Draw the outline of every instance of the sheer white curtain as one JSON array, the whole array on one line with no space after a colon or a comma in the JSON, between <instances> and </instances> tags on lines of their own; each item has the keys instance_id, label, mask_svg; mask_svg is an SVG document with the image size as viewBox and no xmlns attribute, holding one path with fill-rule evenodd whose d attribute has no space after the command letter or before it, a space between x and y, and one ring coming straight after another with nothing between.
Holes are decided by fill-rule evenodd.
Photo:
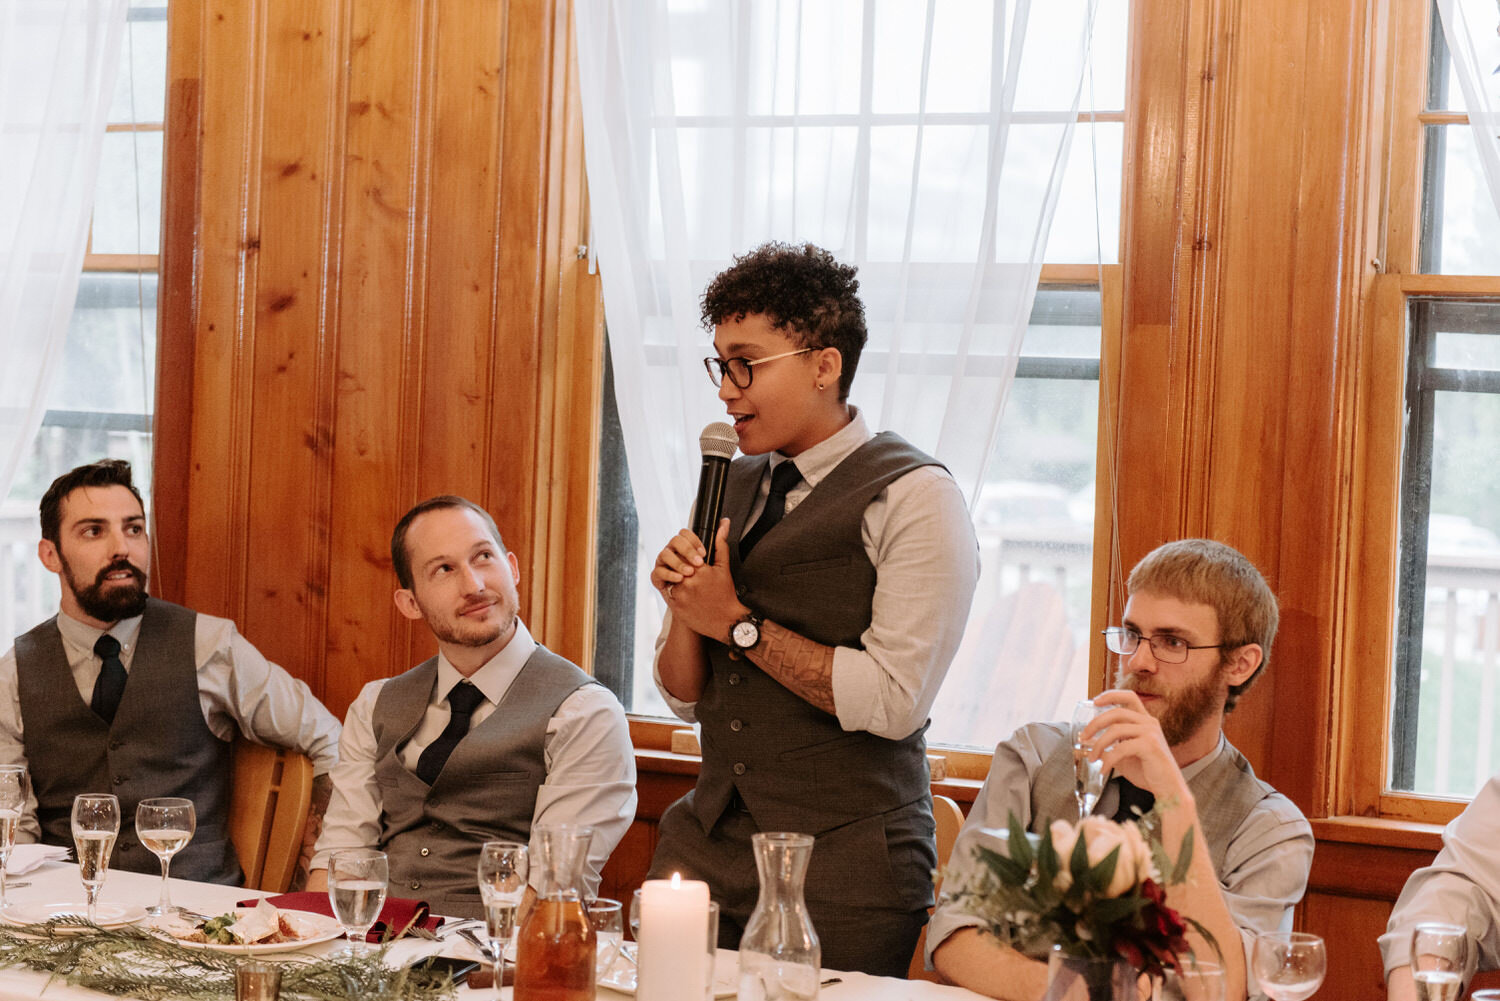
<instances>
[{"instance_id":1,"label":"sheer white curtain","mask_svg":"<svg viewBox=\"0 0 1500 1001\"><path fill-rule=\"evenodd\" d=\"M699 295L709 279L739 254L768 239L819 244L858 268L871 336L850 395L874 429L893 429L945 461L972 500L984 474L1028 320L1082 90L1096 0L742 0L579 0L576 12L594 246L601 270L619 410L639 522L641 582L658 548L686 521L698 471L698 431L724 413L700 361L713 347L699 320ZM637 607L637 649L648 648L659 626L660 603L643 583Z\"/></svg>"},{"instance_id":2,"label":"sheer white curtain","mask_svg":"<svg viewBox=\"0 0 1500 1001\"><path fill-rule=\"evenodd\" d=\"M1436 0L1455 78L1459 85L1486 181L1496 208L1500 211L1500 9L1494 0Z\"/></svg>"},{"instance_id":3,"label":"sheer white curtain","mask_svg":"<svg viewBox=\"0 0 1500 1001\"><path fill-rule=\"evenodd\" d=\"M0 358L0 497L4 497L40 423L55 362L60 356L80 279L104 131L125 25L128 0L0 0Z\"/></svg>"}]
</instances>

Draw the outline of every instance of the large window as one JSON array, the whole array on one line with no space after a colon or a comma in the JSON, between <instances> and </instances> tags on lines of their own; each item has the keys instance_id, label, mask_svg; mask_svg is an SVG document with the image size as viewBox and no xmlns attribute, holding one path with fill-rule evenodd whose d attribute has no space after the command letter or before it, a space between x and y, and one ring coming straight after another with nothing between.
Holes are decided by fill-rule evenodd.
<instances>
[{"instance_id":1,"label":"large window","mask_svg":"<svg viewBox=\"0 0 1500 1001\"><path fill-rule=\"evenodd\" d=\"M1106 0L1099 5L1084 105L1097 110L1079 114L1047 247L1042 280L999 431L973 511L984 569L964 639L934 710L930 741L988 748L1022 721L1056 716L1088 691L1101 332L1101 285L1118 260L1128 7L1126 0ZM849 44L833 48L829 64L802 69L848 77L847 106L796 108L792 88L771 86L742 109L762 145L744 150L747 157L846 157L858 186L858 214L823 213L823 231L778 233L784 239L837 244L851 226L865 295L886 296L899 286L900 221L907 209L910 179L896 168L912 159L920 71L922 23L900 25L913 11L900 4L850 5L849 18L875 18L873 52ZM660 602L636 563L637 527L610 386L606 385L594 672L638 715L667 715L650 675ZM955 62L933 78L922 163L948 163L958 192L969 173L984 170L994 86L989 69L990 30L951 16L960 4L939 6L938 29L962 27L975 59ZM907 275L907 295L961 304L972 275L962 260L950 263L936 244ZM1018 147L1056 127L1068 94L1025 94L1023 119L1010 134ZM689 200L698 214L686 224L715 246L723 228L732 225L719 190L702 190ZM736 62L726 53L704 53L703 66L673 65L674 88L723 86L729 76L714 68ZM882 331L873 328L852 397L878 392L888 360ZM827 122L825 144L800 146L778 139L775 127L798 117ZM690 115L677 123L709 144L737 134L728 121ZM979 227L981 207L954 199L953 226ZM1038 192L1049 168L1042 141L1027 168L1038 172ZM970 356L968 366L998 365L1002 359ZM762 192L764 205L777 205L776 192ZM873 82L867 94L857 83L864 75ZM828 205L845 204L836 191ZM1016 684L1018 665L1028 680Z\"/></svg>"},{"instance_id":2,"label":"large window","mask_svg":"<svg viewBox=\"0 0 1500 1001\"><path fill-rule=\"evenodd\" d=\"M57 581L36 559L37 505L50 480L77 464L108 456L131 460L143 495L150 487L150 426L154 392L155 336L166 57L167 0L132 0L103 149L88 251L62 359L58 365L40 432L0 508L0 646L53 613L57 606Z\"/></svg>"},{"instance_id":3,"label":"large window","mask_svg":"<svg viewBox=\"0 0 1500 1001\"><path fill-rule=\"evenodd\" d=\"M1437 12L1431 12L1425 101L1420 113L1421 195L1416 251L1423 274L1448 276L1442 296L1410 294L1405 311L1407 341L1406 428L1403 445L1397 619L1388 782L1391 790L1438 796L1469 796L1500 767L1500 741L1493 737L1500 695L1500 472L1493 459L1500 439L1500 305L1488 276L1500 275L1500 220L1484 180Z\"/></svg>"}]
</instances>

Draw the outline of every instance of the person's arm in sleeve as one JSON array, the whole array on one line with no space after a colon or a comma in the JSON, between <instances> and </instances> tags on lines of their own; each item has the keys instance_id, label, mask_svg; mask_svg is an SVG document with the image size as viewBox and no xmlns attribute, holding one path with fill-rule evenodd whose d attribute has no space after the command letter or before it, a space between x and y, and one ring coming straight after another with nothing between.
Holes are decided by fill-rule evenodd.
<instances>
[{"instance_id":1,"label":"person's arm in sleeve","mask_svg":"<svg viewBox=\"0 0 1500 1001\"><path fill-rule=\"evenodd\" d=\"M596 893L603 865L634 819L637 799L634 754L626 718L616 697L600 685L589 683L568 696L548 723L543 751L548 775L537 793L532 830L543 824L583 824L595 829L584 877L589 894ZM540 868L533 865L530 882L533 888L539 888ZM536 858L537 848L533 832L532 857Z\"/></svg>"},{"instance_id":2,"label":"person's arm in sleeve","mask_svg":"<svg viewBox=\"0 0 1500 1001\"><path fill-rule=\"evenodd\" d=\"M28 766L23 738L16 659L13 649L0 658L0 764ZM33 843L39 840L41 833L36 813L37 802L28 782L26 798L16 837L16 843Z\"/></svg>"},{"instance_id":3,"label":"person's arm in sleeve","mask_svg":"<svg viewBox=\"0 0 1500 1001\"><path fill-rule=\"evenodd\" d=\"M384 680L368 683L351 705L340 740L338 760L330 775L332 792L321 833L317 839L307 884L309 890L325 890L329 851L341 848L379 847L382 805L375 769L376 745L372 721L375 704Z\"/></svg>"}]
</instances>

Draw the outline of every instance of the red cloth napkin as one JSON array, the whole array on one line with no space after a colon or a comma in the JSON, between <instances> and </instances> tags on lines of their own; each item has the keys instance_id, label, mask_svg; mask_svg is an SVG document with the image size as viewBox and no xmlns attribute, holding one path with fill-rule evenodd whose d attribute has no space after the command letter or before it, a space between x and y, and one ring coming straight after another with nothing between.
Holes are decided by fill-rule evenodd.
<instances>
[{"instance_id":1,"label":"red cloth napkin","mask_svg":"<svg viewBox=\"0 0 1500 1001\"><path fill-rule=\"evenodd\" d=\"M388 897L376 922L367 935L367 942L378 943L386 937L388 928L405 935L412 926L420 927L432 933L443 924L444 917L430 915L428 902L404 898ZM308 911L332 917L333 913L330 901L326 893L314 892L294 892L264 898L274 906L280 909ZM259 902L256 898L239 902L239 907L253 907Z\"/></svg>"}]
</instances>

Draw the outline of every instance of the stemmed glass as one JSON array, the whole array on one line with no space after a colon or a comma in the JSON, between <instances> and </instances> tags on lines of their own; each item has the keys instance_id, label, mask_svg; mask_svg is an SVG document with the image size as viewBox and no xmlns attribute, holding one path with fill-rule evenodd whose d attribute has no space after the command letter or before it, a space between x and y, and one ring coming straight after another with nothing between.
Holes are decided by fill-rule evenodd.
<instances>
[{"instance_id":1,"label":"stemmed glass","mask_svg":"<svg viewBox=\"0 0 1500 1001\"><path fill-rule=\"evenodd\" d=\"M1159 991L1153 996L1160 1001L1225 1001L1226 989L1224 968L1218 963L1187 956L1177 969L1169 969L1164 972Z\"/></svg>"},{"instance_id":2,"label":"stemmed glass","mask_svg":"<svg viewBox=\"0 0 1500 1001\"><path fill-rule=\"evenodd\" d=\"M1078 807L1080 820L1089 815L1103 791L1104 779L1102 762L1089 759L1090 744L1084 742L1082 734L1087 725L1100 713L1106 711L1089 700L1082 700L1076 703L1070 725L1070 736L1073 752L1073 761L1075 773L1075 797Z\"/></svg>"},{"instance_id":3,"label":"stemmed glass","mask_svg":"<svg viewBox=\"0 0 1500 1001\"><path fill-rule=\"evenodd\" d=\"M494 958L495 983L497 988L503 983L504 954L514 936L516 911L524 897L529 877L529 854L527 845L509 841L487 841L482 847L477 867L478 884L486 912L487 935Z\"/></svg>"},{"instance_id":4,"label":"stemmed glass","mask_svg":"<svg viewBox=\"0 0 1500 1001\"><path fill-rule=\"evenodd\" d=\"M1467 958L1468 934L1464 926L1432 922L1422 922L1413 929L1410 954L1410 966L1419 1001L1457 1001L1462 991L1462 980Z\"/></svg>"},{"instance_id":5,"label":"stemmed glass","mask_svg":"<svg viewBox=\"0 0 1500 1001\"><path fill-rule=\"evenodd\" d=\"M348 944L337 953L342 956L357 957L367 954L366 935L377 919L385 902L388 879L388 862L386 854L377 850L360 848L334 851L330 856L328 870L328 892L334 915L345 931Z\"/></svg>"},{"instance_id":6,"label":"stemmed glass","mask_svg":"<svg viewBox=\"0 0 1500 1001\"><path fill-rule=\"evenodd\" d=\"M184 798L163 797L143 799L138 805L135 819L138 841L160 859L162 870L162 879L158 905L146 909L147 914L156 917L166 917L176 912L170 901L168 877L171 858L189 843L195 832L195 811L192 801Z\"/></svg>"},{"instance_id":7,"label":"stemmed glass","mask_svg":"<svg viewBox=\"0 0 1500 1001\"><path fill-rule=\"evenodd\" d=\"M121 823L119 802L115 795L87 793L75 797L71 817L71 826L80 873L87 899L87 916L90 923L97 924L97 899L107 876L110 857Z\"/></svg>"},{"instance_id":8,"label":"stemmed glass","mask_svg":"<svg viewBox=\"0 0 1500 1001\"><path fill-rule=\"evenodd\" d=\"M0 765L0 910L7 906L6 889L6 868L13 848L20 819L25 807L28 793L28 778L26 768L20 765Z\"/></svg>"},{"instance_id":9,"label":"stemmed glass","mask_svg":"<svg viewBox=\"0 0 1500 1001\"><path fill-rule=\"evenodd\" d=\"M1323 981L1326 970L1326 953L1323 939L1314 934L1293 932L1266 932L1257 936L1252 951L1252 968L1261 991L1274 1001L1303 1001L1317 991Z\"/></svg>"},{"instance_id":10,"label":"stemmed glass","mask_svg":"<svg viewBox=\"0 0 1500 1001\"><path fill-rule=\"evenodd\" d=\"M623 939L622 906L620 901L606 898L597 898L585 904L585 912L596 933L596 980L604 978L611 969L620 952Z\"/></svg>"}]
</instances>

